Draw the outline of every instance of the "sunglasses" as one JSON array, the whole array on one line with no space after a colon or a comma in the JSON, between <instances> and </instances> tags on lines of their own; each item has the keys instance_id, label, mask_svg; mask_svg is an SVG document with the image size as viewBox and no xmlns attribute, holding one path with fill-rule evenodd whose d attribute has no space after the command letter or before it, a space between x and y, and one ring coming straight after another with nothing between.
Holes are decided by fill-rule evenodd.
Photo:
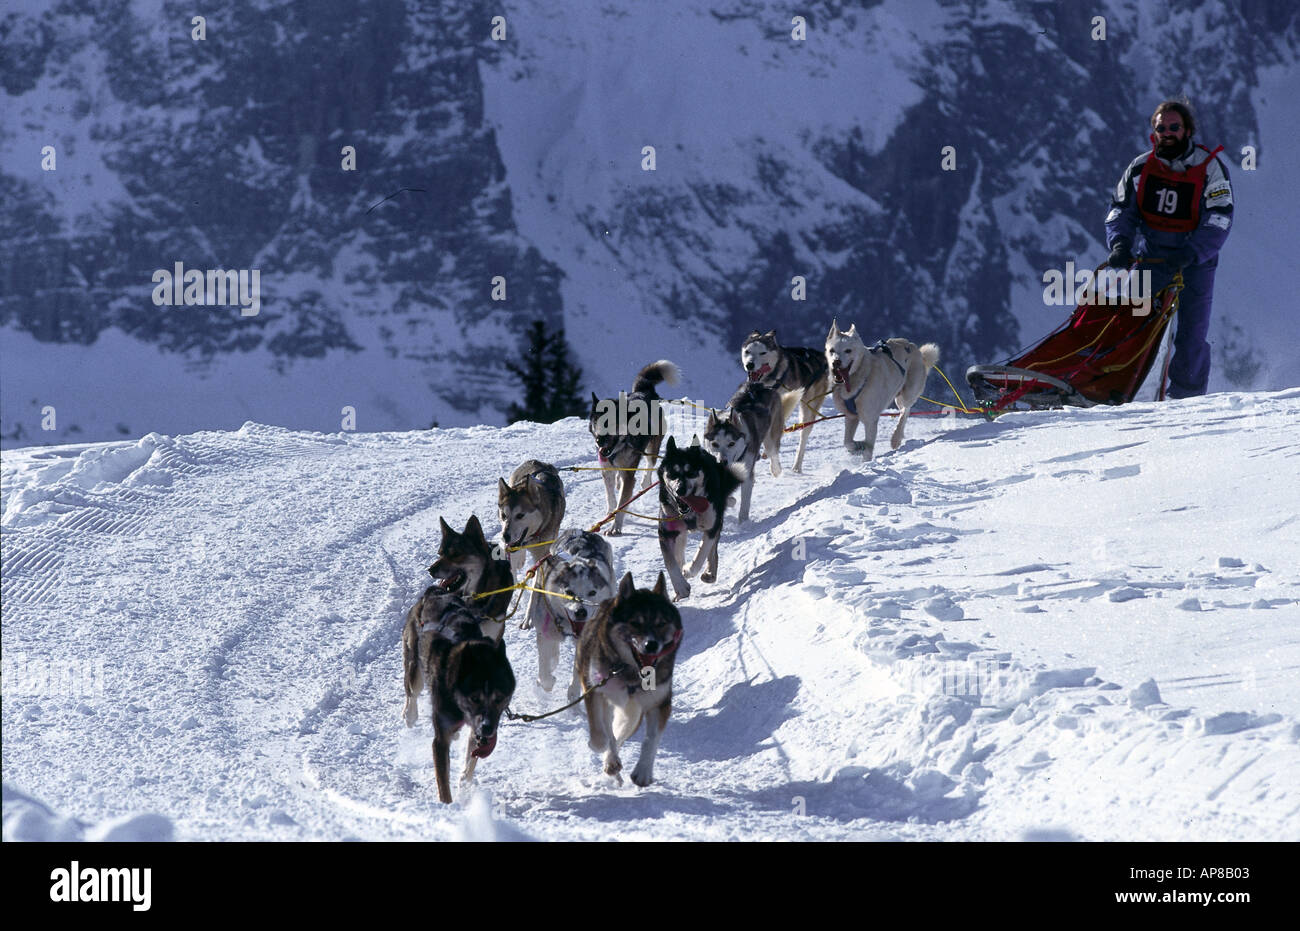
<instances>
[{"instance_id":1,"label":"sunglasses","mask_svg":"<svg viewBox=\"0 0 1300 931\"><path fill-rule=\"evenodd\" d=\"M1171 124L1158 125L1154 128L1157 133L1172 132L1179 132L1182 128L1182 123L1173 123Z\"/></svg>"}]
</instances>

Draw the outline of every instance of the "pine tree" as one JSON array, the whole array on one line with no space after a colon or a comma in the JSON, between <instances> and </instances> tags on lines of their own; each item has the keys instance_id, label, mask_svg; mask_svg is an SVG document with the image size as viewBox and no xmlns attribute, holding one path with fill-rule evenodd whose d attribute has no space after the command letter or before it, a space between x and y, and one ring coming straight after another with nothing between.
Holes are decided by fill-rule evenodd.
<instances>
[{"instance_id":1,"label":"pine tree","mask_svg":"<svg viewBox=\"0 0 1300 931\"><path fill-rule=\"evenodd\" d=\"M549 383L548 422L552 423L570 416L585 416L588 410L581 389L582 370L572 364L569 358L569 348L562 326L552 339L549 349L547 363L547 372Z\"/></svg>"},{"instance_id":2,"label":"pine tree","mask_svg":"<svg viewBox=\"0 0 1300 931\"><path fill-rule=\"evenodd\" d=\"M506 368L519 379L523 391L524 405L511 403L507 412L508 424L523 420L543 423L547 412L547 394L546 349L550 341L545 332L544 321L536 320L527 332L527 344L522 365L510 362L506 362Z\"/></svg>"},{"instance_id":3,"label":"pine tree","mask_svg":"<svg viewBox=\"0 0 1300 931\"><path fill-rule=\"evenodd\" d=\"M537 319L529 328L522 364L507 362L505 367L519 379L524 398L524 404L511 403L507 412L508 423L526 420L541 423L551 423L568 416L580 416L586 412L579 388L582 374L568 359L569 348L562 327L556 334L548 335L543 321Z\"/></svg>"}]
</instances>

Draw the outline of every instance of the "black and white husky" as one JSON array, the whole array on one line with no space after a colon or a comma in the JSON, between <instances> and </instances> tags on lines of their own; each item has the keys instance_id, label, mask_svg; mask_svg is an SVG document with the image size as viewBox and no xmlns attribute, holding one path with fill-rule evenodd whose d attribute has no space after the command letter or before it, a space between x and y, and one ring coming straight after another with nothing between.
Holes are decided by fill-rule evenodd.
<instances>
[{"instance_id":1,"label":"black and white husky","mask_svg":"<svg viewBox=\"0 0 1300 931\"><path fill-rule=\"evenodd\" d=\"M609 511L623 508L632 497L637 468L645 457L649 465L642 488L648 487L664 435L660 401L656 388L660 383L676 384L680 376L679 368L671 361L661 360L644 367L638 374L631 394L621 394L618 399L600 399L593 393L588 427L595 439L600 463L607 469L602 473ZM619 512L607 534L621 535L625 514ZM616 498L616 481L621 486Z\"/></svg>"},{"instance_id":2,"label":"black and white husky","mask_svg":"<svg viewBox=\"0 0 1300 931\"><path fill-rule=\"evenodd\" d=\"M729 497L742 483L743 473L740 466L724 465L696 444L680 449L673 438L669 437L665 453L658 470L660 507L658 533L662 556L678 602L688 596L691 589L685 578L707 568L699 577L705 582L715 581L718 569L718 542ZM700 548L689 570L682 571L689 532L700 532L703 536Z\"/></svg>"},{"instance_id":3,"label":"black and white husky","mask_svg":"<svg viewBox=\"0 0 1300 931\"><path fill-rule=\"evenodd\" d=\"M780 476L779 449L783 431L780 394L774 389L756 381L743 384L732 397L722 415L710 410L703 439L703 446L724 465L740 464L746 470L737 521L743 522L749 519L751 495L761 446L768 456L773 476Z\"/></svg>"},{"instance_id":4,"label":"black and white husky","mask_svg":"<svg viewBox=\"0 0 1300 931\"><path fill-rule=\"evenodd\" d=\"M539 658L539 683L548 693L554 686L561 642L567 637L578 638L586 624L615 593L613 552L609 543L601 535L583 530L572 529L561 532L547 557L539 561L533 594L523 627L536 630ZM569 690L569 700L576 699L582 688L576 664Z\"/></svg>"},{"instance_id":5,"label":"black and white husky","mask_svg":"<svg viewBox=\"0 0 1300 931\"><path fill-rule=\"evenodd\" d=\"M828 392L828 371L824 353L810 348L780 346L773 329L764 334L754 331L746 337L741 349L741 359L748 379L776 389L781 393L782 408L779 418L782 426L794 410L801 409L806 421L816 419L822 400ZM797 473L801 472L808 436L812 427L810 423L800 431L800 439L793 470ZM779 462L773 474L779 474Z\"/></svg>"}]
</instances>

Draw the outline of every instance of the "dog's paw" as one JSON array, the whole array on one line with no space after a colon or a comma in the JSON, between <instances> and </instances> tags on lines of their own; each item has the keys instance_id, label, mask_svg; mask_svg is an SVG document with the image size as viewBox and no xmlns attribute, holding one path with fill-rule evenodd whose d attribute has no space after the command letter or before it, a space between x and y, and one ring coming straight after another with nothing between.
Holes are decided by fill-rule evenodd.
<instances>
[{"instance_id":1,"label":"dog's paw","mask_svg":"<svg viewBox=\"0 0 1300 931\"><path fill-rule=\"evenodd\" d=\"M418 713L416 703L408 699L403 708L403 717L406 727L413 727L416 722Z\"/></svg>"},{"instance_id":2,"label":"dog's paw","mask_svg":"<svg viewBox=\"0 0 1300 931\"><path fill-rule=\"evenodd\" d=\"M609 527L605 532L605 536L622 536L622 531L615 527Z\"/></svg>"},{"instance_id":3,"label":"dog's paw","mask_svg":"<svg viewBox=\"0 0 1300 931\"><path fill-rule=\"evenodd\" d=\"M582 694L583 690L580 683L574 682L576 683L571 683L567 691L567 697L570 702L576 701Z\"/></svg>"},{"instance_id":4,"label":"dog's paw","mask_svg":"<svg viewBox=\"0 0 1300 931\"><path fill-rule=\"evenodd\" d=\"M525 617L523 621L519 625L519 630L529 630L533 628L533 624L531 618Z\"/></svg>"},{"instance_id":5,"label":"dog's paw","mask_svg":"<svg viewBox=\"0 0 1300 931\"><path fill-rule=\"evenodd\" d=\"M652 769L649 765L643 768L639 761L638 764L634 769L631 776L633 783L640 787L644 787L648 786L653 782Z\"/></svg>"},{"instance_id":6,"label":"dog's paw","mask_svg":"<svg viewBox=\"0 0 1300 931\"><path fill-rule=\"evenodd\" d=\"M618 756L612 753L608 753L605 758L604 765L604 774L618 777L620 785L622 780L620 774L623 768L622 763Z\"/></svg>"},{"instance_id":7,"label":"dog's paw","mask_svg":"<svg viewBox=\"0 0 1300 931\"><path fill-rule=\"evenodd\" d=\"M716 579L716 575L714 572L706 571L700 577L701 581L708 583L713 583Z\"/></svg>"},{"instance_id":8,"label":"dog's paw","mask_svg":"<svg viewBox=\"0 0 1300 931\"><path fill-rule=\"evenodd\" d=\"M673 600L674 603L680 602L688 599L691 591L689 586L687 586L684 591L678 592L674 595Z\"/></svg>"},{"instance_id":9,"label":"dog's paw","mask_svg":"<svg viewBox=\"0 0 1300 931\"><path fill-rule=\"evenodd\" d=\"M773 458L771 461L771 474L775 477L779 477L782 472L782 467L777 459Z\"/></svg>"},{"instance_id":10,"label":"dog's paw","mask_svg":"<svg viewBox=\"0 0 1300 931\"><path fill-rule=\"evenodd\" d=\"M551 692L555 685L555 680L553 676L543 677L539 675L537 683L545 692Z\"/></svg>"}]
</instances>

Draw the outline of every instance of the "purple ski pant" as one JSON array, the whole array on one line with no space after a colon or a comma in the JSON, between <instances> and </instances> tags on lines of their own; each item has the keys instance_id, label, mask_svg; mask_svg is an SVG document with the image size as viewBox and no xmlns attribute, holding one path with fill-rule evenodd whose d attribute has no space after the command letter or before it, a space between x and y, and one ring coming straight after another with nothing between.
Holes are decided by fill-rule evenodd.
<instances>
[{"instance_id":1,"label":"purple ski pant","mask_svg":"<svg viewBox=\"0 0 1300 931\"><path fill-rule=\"evenodd\" d=\"M1207 393L1211 363L1211 349L1207 339L1211 314L1214 282L1217 266L1216 260L1211 263L1187 266L1183 271L1184 287L1180 295L1178 309L1174 322L1176 328L1173 353L1169 368L1169 385L1167 396L1174 399L1203 395ZM1158 290L1168 283L1169 277L1157 270L1153 276L1153 289Z\"/></svg>"}]
</instances>

